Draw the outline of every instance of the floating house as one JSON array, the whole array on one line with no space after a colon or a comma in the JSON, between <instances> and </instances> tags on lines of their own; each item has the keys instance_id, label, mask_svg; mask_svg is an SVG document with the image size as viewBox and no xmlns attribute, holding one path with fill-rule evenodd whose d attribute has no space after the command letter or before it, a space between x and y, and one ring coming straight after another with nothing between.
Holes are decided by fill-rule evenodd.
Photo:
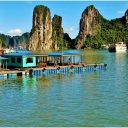
<instances>
[{"instance_id":1,"label":"floating house","mask_svg":"<svg viewBox=\"0 0 128 128\"><path fill-rule=\"evenodd\" d=\"M68 50L66 51L58 52L54 52L48 53L48 57L47 61L48 59L48 64L52 64L51 65L56 63L62 65L73 64L77 64L83 62L83 53L76 50Z\"/></svg>"},{"instance_id":2,"label":"floating house","mask_svg":"<svg viewBox=\"0 0 128 128\"><path fill-rule=\"evenodd\" d=\"M58 64L61 65L78 64L82 62L83 60L83 54L80 52L76 50L69 50L61 52L51 52L46 54L42 53L33 52L29 51L24 51L25 50L21 51L13 52L15 53L2 54L2 58L3 57L7 58L7 67L12 68L23 68L36 67L40 67L41 65L44 66L43 64L52 65ZM5 62L2 63L5 64Z\"/></svg>"},{"instance_id":3,"label":"floating house","mask_svg":"<svg viewBox=\"0 0 128 128\"><path fill-rule=\"evenodd\" d=\"M21 52L12 53L6 54L2 54L2 57L4 57L8 59L7 64L8 67L14 67L23 68L32 67L36 67L40 61L42 62L46 62L47 60L47 54L41 54L33 52L27 51L23 51Z\"/></svg>"}]
</instances>

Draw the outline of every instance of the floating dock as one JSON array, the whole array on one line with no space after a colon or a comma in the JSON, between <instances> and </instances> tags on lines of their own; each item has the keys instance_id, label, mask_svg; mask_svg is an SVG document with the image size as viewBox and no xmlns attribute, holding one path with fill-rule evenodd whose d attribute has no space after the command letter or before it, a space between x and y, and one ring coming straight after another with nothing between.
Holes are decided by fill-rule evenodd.
<instances>
[{"instance_id":1,"label":"floating dock","mask_svg":"<svg viewBox=\"0 0 128 128\"><path fill-rule=\"evenodd\" d=\"M50 66L39 68L32 68L22 69L8 70L4 70L2 71L1 69L0 74L0 78L16 78L18 76L33 75L38 76L42 74L56 74L66 72L78 72L89 71L102 70L106 70L107 66L107 64L88 64L84 65L78 65L62 66L55 66L57 67Z\"/></svg>"}]
</instances>

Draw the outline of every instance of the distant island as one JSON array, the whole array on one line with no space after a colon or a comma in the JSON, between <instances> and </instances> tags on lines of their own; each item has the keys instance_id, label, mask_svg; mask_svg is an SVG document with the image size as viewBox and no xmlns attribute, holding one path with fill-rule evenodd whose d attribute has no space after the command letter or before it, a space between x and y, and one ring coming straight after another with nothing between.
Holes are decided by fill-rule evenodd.
<instances>
[{"instance_id":1,"label":"distant island","mask_svg":"<svg viewBox=\"0 0 128 128\"><path fill-rule=\"evenodd\" d=\"M32 51L41 50L41 51L46 50L52 50L73 49L77 49L92 48L97 49L101 48L102 45L107 45L113 43L120 42L120 41L124 42L128 44L128 8L126 11L123 17L110 20L105 19L93 5L88 6L82 13L79 25L79 32L76 38L75 39L71 39L67 32L65 34L62 25L62 17L55 14L53 18L51 18L51 13L49 8L45 6L41 5L39 5L34 8L33 15L33 23L32 28L30 33L24 33L23 35L19 36L15 36L13 37L2 34L0 34L0 47L16 47L21 46L27 48L27 49Z\"/></svg>"}]
</instances>

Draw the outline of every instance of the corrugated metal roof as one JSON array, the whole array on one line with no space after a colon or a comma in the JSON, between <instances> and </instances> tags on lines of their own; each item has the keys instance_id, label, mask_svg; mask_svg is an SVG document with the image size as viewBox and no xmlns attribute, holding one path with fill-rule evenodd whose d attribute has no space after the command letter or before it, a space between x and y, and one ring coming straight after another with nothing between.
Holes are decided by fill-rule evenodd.
<instances>
[{"instance_id":1,"label":"corrugated metal roof","mask_svg":"<svg viewBox=\"0 0 128 128\"><path fill-rule=\"evenodd\" d=\"M70 55L68 56L73 55L79 55L83 54L83 52L76 50L65 50L67 51L56 52L52 52L48 53L48 55L53 56L62 56L67 55L65 56Z\"/></svg>"},{"instance_id":2,"label":"corrugated metal roof","mask_svg":"<svg viewBox=\"0 0 128 128\"><path fill-rule=\"evenodd\" d=\"M6 54L2 54L3 57L14 56L47 56L47 54L39 53L28 51L19 51L21 52L10 53Z\"/></svg>"},{"instance_id":3,"label":"corrugated metal roof","mask_svg":"<svg viewBox=\"0 0 128 128\"><path fill-rule=\"evenodd\" d=\"M68 56L75 55L73 56L77 55L81 55L84 53L78 50L70 50L55 52L43 53L39 53L25 50L22 51L19 51L14 53L2 54L3 57L14 56L48 56L46 55L55 56L66 56L70 55Z\"/></svg>"}]
</instances>

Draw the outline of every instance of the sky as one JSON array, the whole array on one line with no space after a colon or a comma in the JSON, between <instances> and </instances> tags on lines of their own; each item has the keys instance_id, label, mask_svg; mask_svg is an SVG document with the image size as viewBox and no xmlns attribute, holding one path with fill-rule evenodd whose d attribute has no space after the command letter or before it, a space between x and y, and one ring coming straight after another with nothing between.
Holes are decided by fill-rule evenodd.
<instances>
[{"instance_id":1,"label":"sky","mask_svg":"<svg viewBox=\"0 0 128 128\"><path fill-rule=\"evenodd\" d=\"M99 11L101 15L105 18L110 20L111 19L122 17L127 9L128 9L128 1L37 1L0 1L0 33L3 33L11 36L20 35L23 33L28 32L30 32L32 27L32 20L33 10L36 5L44 5L50 8L51 13L51 17L53 17L55 13L56 14L62 16L62 25L64 29L64 32L68 33L71 38L75 38L78 34L79 30L79 24L82 12L83 12L86 7L90 5L94 5Z\"/></svg>"}]
</instances>

